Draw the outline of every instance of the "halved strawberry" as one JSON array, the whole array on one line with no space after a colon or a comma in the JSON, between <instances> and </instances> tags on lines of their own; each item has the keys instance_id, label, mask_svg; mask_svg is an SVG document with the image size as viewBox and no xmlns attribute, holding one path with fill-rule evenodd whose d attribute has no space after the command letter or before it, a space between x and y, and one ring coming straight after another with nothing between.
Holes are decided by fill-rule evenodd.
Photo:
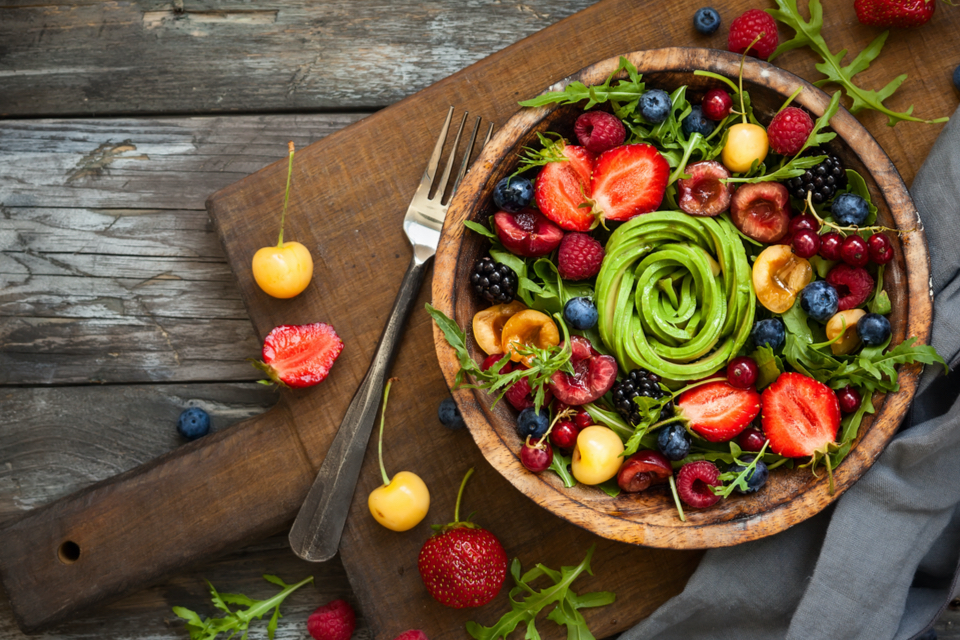
<instances>
[{"instance_id":1,"label":"halved strawberry","mask_svg":"<svg viewBox=\"0 0 960 640\"><path fill-rule=\"evenodd\" d=\"M588 200L591 194L591 177L593 169L594 155L583 147L572 145L563 145L559 151L566 157L568 161L551 162L545 165L536 179L535 196L537 207L550 220L565 230L580 231L587 231L597 226L599 220L590 207Z\"/></svg>"},{"instance_id":2,"label":"halved strawberry","mask_svg":"<svg viewBox=\"0 0 960 640\"><path fill-rule=\"evenodd\" d=\"M343 343L331 325L321 322L304 325L281 325L273 329L265 338L262 352L263 362L254 362L254 366L262 370L276 383L295 388L309 387L323 381L343 349Z\"/></svg>"},{"instance_id":3,"label":"halved strawberry","mask_svg":"<svg viewBox=\"0 0 960 640\"><path fill-rule=\"evenodd\" d=\"M759 413L761 396L753 388L739 389L724 381L717 381L698 386L683 393L678 397L676 404L694 432L710 442L725 442L739 435Z\"/></svg>"},{"instance_id":4,"label":"halved strawberry","mask_svg":"<svg viewBox=\"0 0 960 640\"><path fill-rule=\"evenodd\" d=\"M763 407L762 428L770 442L770 451L786 457L802 457L823 454L835 440L840 422L840 408L835 392L818 381L798 373L788 372L780 375L775 382L766 388L761 396Z\"/></svg>"},{"instance_id":5,"label":"halved strawberry","mask_svg":"<svg viewBox=\"0 0 960 640\"><path fill-rule=\"evenodd\" d=\"M630 144L613 148L601 154L594 164L592 187L592 198L595 210L604 219L618 221L628 220L640 214L657 210L663 199L670 171L667 161L654 146L647 144Z\"/></svg>"}]
</instances>

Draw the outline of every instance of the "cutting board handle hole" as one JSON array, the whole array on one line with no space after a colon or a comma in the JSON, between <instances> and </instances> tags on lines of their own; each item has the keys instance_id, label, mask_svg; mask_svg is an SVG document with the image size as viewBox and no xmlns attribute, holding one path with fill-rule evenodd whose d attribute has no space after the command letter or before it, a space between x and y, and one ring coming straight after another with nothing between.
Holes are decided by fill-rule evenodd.
<instances>
[{"instance_id":1,"label":"cutting board handle hole","mask_svg":"<svg viewBox=\"0 0 960 640\"><path fill-rule=\"evenodd\" d=\"M80 557L81 550L78 544L72 541L68 540L61 544L58 550L58 559L64 564L74 564Z\"/></svg>"}]
</instances>

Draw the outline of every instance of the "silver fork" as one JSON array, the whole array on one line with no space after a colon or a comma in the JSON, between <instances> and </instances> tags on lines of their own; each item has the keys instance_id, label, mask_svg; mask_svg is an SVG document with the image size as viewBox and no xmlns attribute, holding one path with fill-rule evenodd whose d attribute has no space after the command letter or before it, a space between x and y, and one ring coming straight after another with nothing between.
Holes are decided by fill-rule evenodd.
<instances>
[{"instance_id":1,"label":"silver fork","mask_svg":"<svg viewBox=\"0 0 960 640\"><path fill-rule=\"evenodd\" d=\"M425 171L404 217L403 228L413 247L413 255L367 373L347 410L342 422L289 534L290 547L300 558L315 562L325 561L336 555L387 375L395 357L401 331L417 297L425 274L427 262L434 256L449 203L467 170L482 118L477 117L453 184L448 183L468 113L464 112L440 181L435 179L454 110L451 106ZM484 145L490 140L494 128L490 123Z\"/></svg>"}]
</instances>

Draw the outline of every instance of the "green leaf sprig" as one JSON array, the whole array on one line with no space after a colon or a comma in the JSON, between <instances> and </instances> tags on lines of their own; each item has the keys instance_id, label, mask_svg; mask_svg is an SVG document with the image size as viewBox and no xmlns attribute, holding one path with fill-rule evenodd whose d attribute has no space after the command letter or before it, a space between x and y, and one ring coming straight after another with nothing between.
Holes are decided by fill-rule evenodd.
<instances>
[{"instance_id":1,"label":"green leaf sprig","mask_svg":"<svg viewBox=\"0 0 960 640\"><path fill-rule=\"evenodd\" d=\"M575 579L585 571L591 575L590 561L595 549L594 545L589 548L585 559L575 567L563 566L559 572L539 564L521 576L521 563L515 558L510 565L510 573L516 585L509 593L511 610L502 616L496 624L490 627L485 627L471 621L466 624L466 630L474 640L489 640L506 639L521 623L526 625L526 639L537 639L541 637L536 627L536 619L539 613L552 605L556 605L545 618L567 628L567 639L596 640L579 609L610 605L616 600L613 592L595 592L579 595L570 588ZM541 577L548 577L554 583L536 591L530 584Z\"/></svg>"},{"instance_id":2,"label":"green leaf sprig","mask_svg":"<svg viewBox=\"0 0 960 640\"><path fill-rule=\"evenodd\" d=\"M202 619L196 612L180 606L173 607L173 612L179 617L186 620L186 627L192 640L212 640L222 633L228 633L228 640L242 631L241 640L247 640L250 622L261 619L272 610L273 612L267 627L267 635L270 640L274 638L278 621L281 616L279 609L281 604L291 593L315 579L311 576L291 586L275 575L263 575L265 580L282 588L280 592L270 598L258 601L241 594L219 593L212 584L208 581L212 602L216 608L226 613L224 617ZM237 605L247 609L232 610L229 605Z\"/></svg>"},{"instance_id":3,"label":"green leaf sprig","mask_svg":"<svg viewBox=\"0 0 960 640\"><path fill-rule=\"evenodd\" d=\"M571 104L586 100L583 110L588 110L597 104L609 102L614 104L615 108L625 105L632 110L636 105L645 90L645 85L642 81L642 77L634 65L626 57L621 57L617 68L602 85L587 86L578 81L568 84L563 91L548 92L529 100L518 102L521 107L538 107L556 103L561 104ZM611 86L614 77L626 69L628 77L618 81L616 85Z\"/></svg>"}]
</instances>

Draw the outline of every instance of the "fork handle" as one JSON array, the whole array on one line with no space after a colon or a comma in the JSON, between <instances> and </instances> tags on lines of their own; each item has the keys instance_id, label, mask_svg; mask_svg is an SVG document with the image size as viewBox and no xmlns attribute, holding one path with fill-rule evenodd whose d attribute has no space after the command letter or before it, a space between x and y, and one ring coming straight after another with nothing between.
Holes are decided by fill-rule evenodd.
<instances>
[{"instance_id":1,"label":"fork handle","mask_svg":"<svg viewBox=\"0 0 960 640\"><path fill-rule=\"evenodd\" d=\"M425 275L427 261L418 257L416 250L401 285L369 369L351 402L308 494L289 533L289 540L292 550L306 561L321 562L331 559L337 552L386 379L397 351L403 326L415 303Z\"/></svg>"}]
</instances>

